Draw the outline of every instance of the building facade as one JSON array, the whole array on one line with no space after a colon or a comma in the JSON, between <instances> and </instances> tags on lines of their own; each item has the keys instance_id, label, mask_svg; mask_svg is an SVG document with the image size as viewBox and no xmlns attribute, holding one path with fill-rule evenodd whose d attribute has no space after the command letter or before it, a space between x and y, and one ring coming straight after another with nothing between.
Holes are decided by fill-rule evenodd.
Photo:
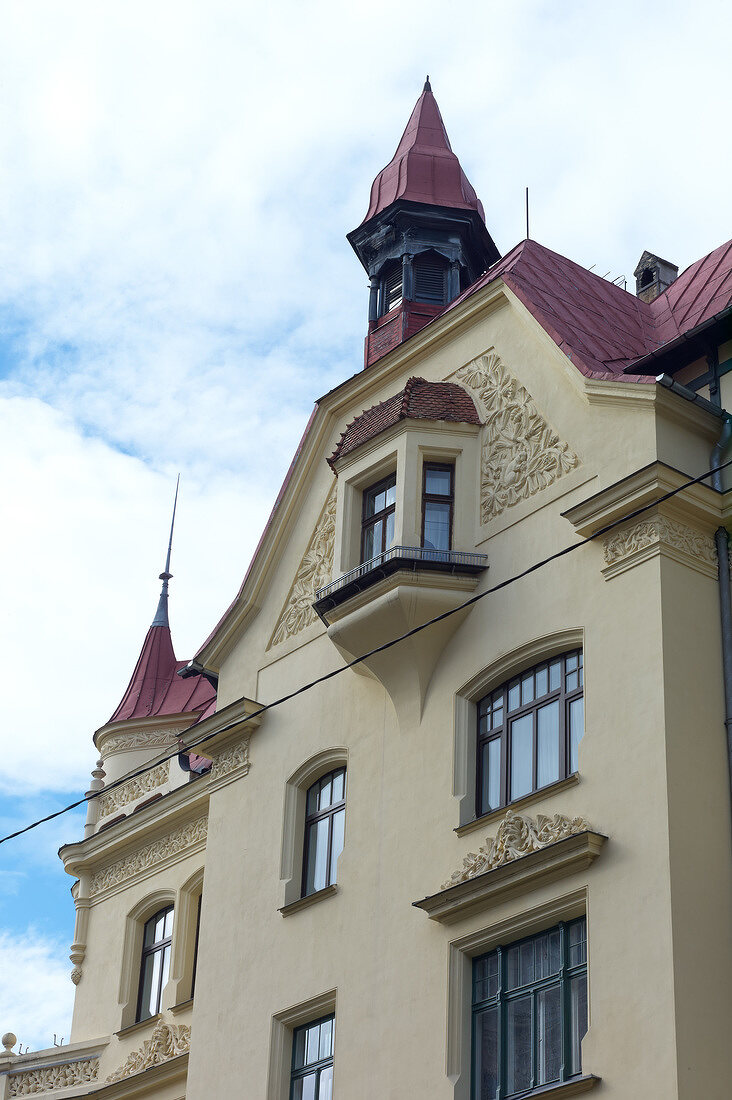
<instances>
[{"instance_id":1,"label":"building facade","mask_svg":"<svg viewBox=\"0 0 732 1100\"><path fill-rule=\"evenodd\" d=\"M167 568L161 600L124 699L95 737L97 753L85 836L59 853L74 883L77 923L71 954L76 995L71 1043L61 1048L15 1056L11 1034L0 1062L0 1096L313 1099L418 1096L446 1100L599 1094L630 1100L724 1100L732 1077L732 828L726 700L732 701L732 651L724 646L720 615L732 644L726 531L731 508L724 474L732 403L732 241L679 274L670 262L644 252L631 294L528 239L501 257L486 227L482 206L453 152L428 82L392 161L374 181L366 219L348 238L371 280L364 369L319 400L249 570L234 601L192 662L176 661L167 620Z\"/></svg>"}]
</instances>

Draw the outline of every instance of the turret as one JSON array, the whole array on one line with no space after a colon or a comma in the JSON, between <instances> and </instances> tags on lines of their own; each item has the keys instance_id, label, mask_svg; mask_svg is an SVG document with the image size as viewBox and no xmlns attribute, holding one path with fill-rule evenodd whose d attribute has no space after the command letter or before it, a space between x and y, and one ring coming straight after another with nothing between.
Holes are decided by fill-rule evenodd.
<instances>
[{"instance_id":1,"label":"turret","mask_svg":"<svg viewBox=\"0 0 732 1100\"><path fill-rule=\"evenodd\" d=\"M367 367L422 328L501 256L485 225L483 207L453 151L428 77L391 162L378 174L372 186L369 207L363 223L347 237L370 278L370 290L365 362Z\"/></svg>"}]
</instances>

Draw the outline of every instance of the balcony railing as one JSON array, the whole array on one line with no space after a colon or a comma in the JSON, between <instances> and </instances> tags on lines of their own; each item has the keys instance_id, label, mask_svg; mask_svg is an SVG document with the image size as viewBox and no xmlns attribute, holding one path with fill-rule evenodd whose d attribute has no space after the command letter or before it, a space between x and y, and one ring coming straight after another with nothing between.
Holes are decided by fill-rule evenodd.
<instances>
[{"instance_id":1,"label":"balcony railing","mask_svg":"<svg viewBox=\"0 0 732 1100\"><path fill-rule=\"evenodd\" d=\"M402 569L435 571L458 574L476 574L487 567L487 555L475 552L438 550L421 547L394 546L319 589L315 593L314 607L318 614L337 605L354 594L370 586L383 577Z\"/></svg>"}]
</instances>

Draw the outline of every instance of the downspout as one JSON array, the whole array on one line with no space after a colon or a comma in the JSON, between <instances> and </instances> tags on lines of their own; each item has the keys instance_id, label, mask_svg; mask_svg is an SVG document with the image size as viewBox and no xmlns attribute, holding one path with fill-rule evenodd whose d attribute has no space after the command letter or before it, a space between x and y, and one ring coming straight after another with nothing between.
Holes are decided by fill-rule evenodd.
<instances>
[{"instance_id":1,"label":"downspout","mask_svg":"<svg viewBox=\"0 0 732 1100\"><path fill-rule=\"evenodd\" d=\"M725 723L730 794L732 799L732 611L730 573L729 536L724 525L720 525L715 532L715 543L718 561L718 580L722 651L723 681L725 704ZM732 436L732 416L722 408L719 399L719 387L710 387L710 395L717 400L708 401L686 387L676 382L664 373L656 377L656 382L691 402L699 405L723 420L721 433L711 452L710 463L712 487L720 494L724 493L721 465Z\"/></svg>"}]
</instances>

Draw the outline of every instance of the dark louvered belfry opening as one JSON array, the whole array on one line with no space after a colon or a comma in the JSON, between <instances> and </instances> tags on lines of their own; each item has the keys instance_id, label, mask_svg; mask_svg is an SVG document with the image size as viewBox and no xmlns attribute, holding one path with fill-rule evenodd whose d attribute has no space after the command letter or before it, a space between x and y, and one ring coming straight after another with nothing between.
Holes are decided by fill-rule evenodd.
<instances>
[{"instance_id":1,"label":"dark louvered belfry opening","mask_svg":"<svg viewBox=\"0 0 732 1100\"><path fill-rule=\"evenodd\" d=\"M382 297L380 314L385 314L400 304L402 300L402 265L398 261L387 267L382 276Z\"/></svg>"},{"instance_id":2,"label":"dark louvered belfry opening","mask_svg":"<svg viewBox=\"0 0 732 1100\"><path fill-rule=\"evenodd\" d=\"M414 300L418 302L444 304L447 300L447 262L441 257L432 252L415 257L413 265L414 275Z\"/></svg>"}]
</instances>

